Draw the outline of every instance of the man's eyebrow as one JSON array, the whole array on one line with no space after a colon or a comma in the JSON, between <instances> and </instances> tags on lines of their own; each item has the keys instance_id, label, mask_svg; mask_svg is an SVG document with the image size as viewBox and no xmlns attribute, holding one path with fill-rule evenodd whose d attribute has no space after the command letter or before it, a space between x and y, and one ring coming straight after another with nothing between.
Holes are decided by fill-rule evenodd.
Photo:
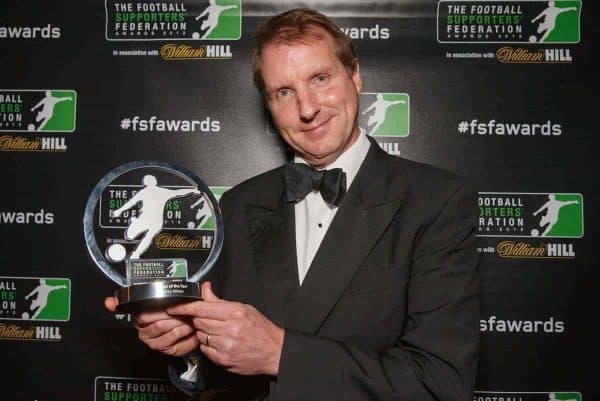
<instances>
[{"instance_id":1,"label":"man's eyebrow","mask_svg":"<svg viewBox=\"0 0 600 401\"><path fill-rule=\"evenodd\" d=\"M333 67L329 64L323 64L312 70L314 71L311 75L311 77L324 73L331 74L333 71Z\"/></svg>"},{"instance_id":2,"label":"man's eyebrow","mask_svg":"<svg viewBox=\"0 0 600 401\"><path fill-rule=\"evenodd\" d=\"M272 93L280 89L289 87L287 86L289 85L265 85L265 92L268 93Z\"/></svg>"}]
</instances>

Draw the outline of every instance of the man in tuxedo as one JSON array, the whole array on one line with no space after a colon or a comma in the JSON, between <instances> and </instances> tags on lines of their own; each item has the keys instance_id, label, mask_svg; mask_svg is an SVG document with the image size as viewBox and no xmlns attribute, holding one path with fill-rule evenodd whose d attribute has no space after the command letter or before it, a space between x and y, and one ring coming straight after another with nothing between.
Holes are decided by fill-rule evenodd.
<instances>
[{"instance_id":1,"label":"man in tuxedo","mask_svg":"<svg viewBox=\"0 0 600 401\"><path fill-rule=\"evenodd\" d=\"M268 19L259 30L253 56L254 79L283 139L296 154L293 162L243 182L223 195L221 203L226 229L225 244L211 280L202 284L203 300L139 314L134 321L141 340L151 348L173 356L201 356L196 377L174 378L180 387L208 388L211 399L288 401L447 400L465 401L472 397L479 347L479 289L475 232L476 206L474 196L456 175L440 169L388 155L360 130L357 121L359 95L362 85L356 52L350 39L327 17L308 9L294 9ZM115 300L107 297L106 308L114 310Z\"/></svg>"}]
</instances>

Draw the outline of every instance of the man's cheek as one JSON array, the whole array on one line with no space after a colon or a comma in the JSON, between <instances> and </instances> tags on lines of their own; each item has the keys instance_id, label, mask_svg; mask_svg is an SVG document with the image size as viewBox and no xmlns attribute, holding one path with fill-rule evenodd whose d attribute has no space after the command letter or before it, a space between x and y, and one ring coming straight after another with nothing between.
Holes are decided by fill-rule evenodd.
<instances>
[{"instance_id":1,"label":"man's cheek","mask_svg":"<svg viewBox=\"0 0 600 401\"><path fill-rule=\"evenodd\" d=\"M279 127L286 127L291 126L294 122L295 117L294 115L294 111L293 107L286 106L284 107L279 107L273 110L271 110L271 114L273 122Z\"/></svg>"},{"instance_id":2,"label":"man's cheek","mask_svg":"<svg viewBox=\"0 0 600 401\"><path fill-rule=\"evenodd\" d=\"M321 104L328 105L326 106L334 107L340 103L342 98L343 92L341 92L337 86L332 86L322 91L319 96Z\"/></svg>"},{"instance_id":3,"label":"man's cheek","mask_svg":"<svg viewBox=\"0 0 600 401\"><path fill-rule=\"evenodd\" d=\"M271 112L271 119L276 128L280 131L282 131L284 127L283 124L282 116L278 113Z\"/></svg>"}]
</instances>

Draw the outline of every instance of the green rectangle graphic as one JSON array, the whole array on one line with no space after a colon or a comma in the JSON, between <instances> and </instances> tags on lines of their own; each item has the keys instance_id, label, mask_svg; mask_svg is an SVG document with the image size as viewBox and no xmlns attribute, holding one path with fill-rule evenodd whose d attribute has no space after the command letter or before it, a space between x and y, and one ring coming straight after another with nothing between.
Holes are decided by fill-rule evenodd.
<instances>
[{"instance_id":1,"label":"green rectangle graphic","mask_svg":"<svg viewBox=\"0 0 600 401\"><path fill-rule=\"evenodd\" d=\"M496 192L480 192L478 197L479 219L478 235L490 237L517 237L550 238L581 238L584 234L584 202L583 195L578 193L518 193Z\"/></svg>"},{"instance_id":2,"label":"green rectangle graphic","mask_svg":"<svg viewBox=\"0 0 600 401\"><path fill-rule=\"evenodd\" d=\"M409 134L410 122L410 96L406 93L374 93L364 92L360 95L359 118L359 126L369 135L376 137L407 137Z\"/></svg>"},{"instance_id":3,"label":"green rectangle graphic","mask_svg":"<svg viewBox=\"0 0 600 401\"><path fill-rule=\"evenodd\" d=\"M76 127L76 116L77 94L75 90L64 90L54 89L42 90L0 89L0 132L28 132L33 133L38 132L42 133L57 132L74 132Z\"/></svg>"},{"instance_id":4,"label":"green rectangle graphic","mask_svg":"<svg viewBox=\"0 0 600 401\"><path fill-rule=\"evenodd\" d=\"M0 320L48 321L68 321L70 317L71 282L66 278L43 278L21 277L0 277Z\"/></svg>"}]
</instances>

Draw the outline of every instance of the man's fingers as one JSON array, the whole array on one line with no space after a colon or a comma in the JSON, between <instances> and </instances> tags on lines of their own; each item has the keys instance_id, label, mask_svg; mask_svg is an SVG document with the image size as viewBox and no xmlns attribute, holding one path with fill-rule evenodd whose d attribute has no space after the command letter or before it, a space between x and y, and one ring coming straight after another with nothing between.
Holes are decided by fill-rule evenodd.
<instances>
[{"instance_id":1,"label":"man's fingers","mask_svg":"<svg viewBox=\"0 0 600 401\"><path fill-rule=\"evenodd\" d=\"M168 314L163 310L154 310L152 311L146 311L135 315L134 320L136 327L144 327L161 320L169 320L174 318Z\"/></svg>"},{"instance_id":2,"label":"man's fingers","mask_svg":"<svg viewBox=\"0 0 600 401\"><path fill-rule=\"evenodd\" d=\"M199 343L216 349L220 349L221 347L219 345L221 341L222 336L214 334L215 333L208 333L200 331L196 331L196 335L199 341Z\"/></svg>"},{"instance_id":3,"label":"man's fingers","mask_svg":"<svg viewBox=\"0 0 600 401\"><path fill-rule=\"evenodd\" d=\"M140 339L150 339L159 337L175 329L180 326L187 326L193 332L193 328L187 323L175 318L169 318L171 319L160 320L146 326L141 327L134 323L134 325L138 330L140 334ZM189 333L186 332L189 330L177 329L181 332L180 336L187 336Z\"/></svg>"},{"instance_id":4,"label":"man's fingers","mask_svg":"<svg viewBox=\"0 0 600 401\"><path fill-rule=\"evenodd\" d=\"M177 350L173 350L168 353L169 348L174 346L180 350L184 344L179 344L191 341L188 338L190 335L194 338L192 341L198 341L195 340L194 329L188 325L181 325L173 328L167 332L154 338L150 337L146 337L146 334L140 331L139 335L140 339L152 349L167 353L170 355L178 354Z\"/></svg>"},{"instance_id":5,"label":"man's fingers","mask_svg":"<svg viewBox=\"0 0 600 401\"><path fill-rule=\"evenodd\" d=\"M211 361L227 370L231 368L231 361L228 359L226 354L211 346L207 346L201 342L200 347L201 352L207 356ZM212 342L212 337L211 340Z\"/></svg>"},{"instance_id":6,"label":"man's fingers","mask_svg":"<svg viewBox=\"0 0 600 401\"><path fill-rule=\"evenodd\" d=\"M206 355L209 359L218 365L219 365L223 366L219 362L220 360L218 356L218 351L215 349L205 345L205 344L201 343L200 345L200 349L202 353Z\"/></svg>"},{"instance_id":7,"label":"man's fingers","mask_svg":"<svg viewBox=\"0 0 600 401\"><path fill-rule=\"evenodd\" d=\"M223 363L228 363L232 361L226 359L236 354L239 350L240 343L238 341L231 338L226 335L216 335L213 333L208 334L197 330L196 335L200 344L207 346L216 350L220 352Z\"/></svg>"},{"instance_id":8,"label":"man's fingers","mask_svg":"<svg viewBox=\"0 0 600 401\"><path fill-rule=\"evenodd\" d=\"M171 345L166 346L161 348L162 347L152 348L163 353L167 355L179 357L187 355L197 350L199 345L198 341L195 334L190 334L190 335Z\"/></svg>"},{"instance_id":9,"label":"man's fingers","mask_svg":"<svg viewBox=\"0 0 600 401\"><path fill-rule=\"evenodd\" d=\"M201 292L203 300L208 301L218 301L220 300L214 293L212 289L212 285L210 281L207 281L201 284Z\"/></svg>"},{"instance_id":10,"label":"man's fingers","mask_svg":"<svg viewBox=\"0 0 600 401\"><path fill-rule=\"evenodd\" d=\"M228 333L228 329L229 325L225 321L203 318L193 318L193 324L195 328L205 333L212 333L218 335L222 335Z\"/></svg>"},{"instance_id":11,"label":"man's fingers","mask_svg":"<svg viewBox=\"0 0 600 401\"><path fill-rule=\"evenodd\" d=\"M188 302L169 307L166 310L167 314L171 316L199 316L202 310L201 305L202 301L191 301L193 302Z\"/></svg>"},{"instance_id":12,"label":"man's fingers","mask_svg":"<svg viewBox=\"0 0 600 401\"><path fill-rule=\"evenodd\" d=\"M218 320L228 320L240 318L245 314L247 306L240 303L221 300L217 302L207 301L196 301L178 305L167 309L167 314L175 316L188 316Z\"/></svg>"}]
</instances>

